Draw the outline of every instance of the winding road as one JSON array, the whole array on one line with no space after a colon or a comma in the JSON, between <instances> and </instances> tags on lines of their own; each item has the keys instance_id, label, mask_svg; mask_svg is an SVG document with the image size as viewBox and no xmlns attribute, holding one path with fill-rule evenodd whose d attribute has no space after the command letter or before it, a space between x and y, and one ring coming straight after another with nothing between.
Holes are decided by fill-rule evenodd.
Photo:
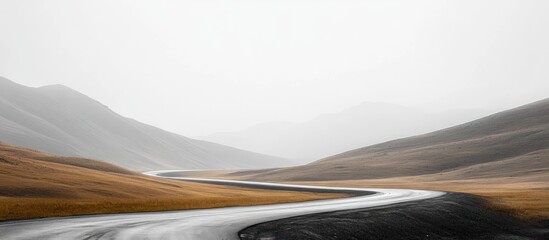
<instances>
[{"instance_id":1,"label":"winding road","mask_svg":"<svg viewBox=\"0 0 549 240\"><path fill-rule=\"evenodd\" d=\"M146 213L114 214L56 218L4 222L0 223L0 239L20 240L25 239L84 239L89 240L96 239L133 240L157 239L220 240L239 240L238 232L246 227L262 222L313 213L374 207L437 197L445 194L441 192L403 189L371 189L320 187L267 183L173 177L168 176L171 171L157 171L146 173L150 175L180 180L259 188L315 191L316 192L333 192L354 193L353 197L305 202L241 207L233 207L193 210Z\"/></svg>"}]
</instances>

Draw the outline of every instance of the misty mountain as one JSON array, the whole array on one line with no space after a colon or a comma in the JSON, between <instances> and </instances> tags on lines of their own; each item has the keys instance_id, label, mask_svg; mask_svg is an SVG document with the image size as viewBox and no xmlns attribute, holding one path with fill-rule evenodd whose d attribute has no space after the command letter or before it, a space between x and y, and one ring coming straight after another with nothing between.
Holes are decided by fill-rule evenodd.
<instances>
[{"instance_id":1,"label":"misty mountain","mask_svg":"<svg viewBox=\"0 0 549 240\"><path fill-rule=\"evenodd\" d=\"M210 169L233 168L263 168L287 165L291 164L288 160L241 150L214 143L187 138L119 115L102 104L68 87L57 85L33 88L20 85L0 77L0 141L65 156L73 156L98 159L136 170L171 169Z\"/></svg>"},{"instance_id":2,"label":"misty mountain","mask_svg":"<svg viewBox=\"0 0 549 240\"><path fill-rule=\"evenodd\" d=\"M218 133L197 138L252 151L266 154L296 159L304 159L313 160L332 155L351 149L395 139L429 132L469 121L485 115L487 111L473 110L456 110L436 113L384 103L371 103L367 102L337 113L322 115L312 120L302 123L274 122L261 124L243 131L235 132Z\"/></svg>"},{"instance_id":3,"label":"misty mountain","mask_svg":"<svg viewBox=\"0 0 549 240\"><path fill-rule=\"evenodd\" d=\"M346 152L311 163L307 165L264 172L251 178L257 180L331 180L388 178L393 177L427 175L434 180L449 180L503 177L503 178L528 179L532 181L549 181L549 98L534 103L495 114L470 122L449 128L422 135L387 142Z\"/></svg>"}]
</instances>

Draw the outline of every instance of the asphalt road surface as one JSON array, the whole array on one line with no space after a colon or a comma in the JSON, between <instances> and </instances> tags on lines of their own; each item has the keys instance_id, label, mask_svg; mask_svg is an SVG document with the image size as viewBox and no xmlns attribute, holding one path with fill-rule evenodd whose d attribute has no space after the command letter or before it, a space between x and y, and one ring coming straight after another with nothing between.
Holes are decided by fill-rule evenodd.
<instances>
[{"instance_id":1,"label":"asphalt road surface","mask_svg":"<svg viewBox=\"0 0 549 240\"><path fill-rule=\"evenodd\" d=\"M201 179L192 178L170 177L170 171L156 171L147 174L175 179L245 187L318 192L330 192L353 193L352 197L337 199L304 202L242 207L233 207L148 213L113 214L41 219L4 222L0 222L0 239L84 239L88 240L97 239L138 240L142 239L215 240L236 240L240 238L239 231L253 225L269 221L308 214L357 209L371 208L393 204L436 198L445 194L441 192L405 189L366 189L304 186L267 183Z\"/></svg>"}]
</instances>

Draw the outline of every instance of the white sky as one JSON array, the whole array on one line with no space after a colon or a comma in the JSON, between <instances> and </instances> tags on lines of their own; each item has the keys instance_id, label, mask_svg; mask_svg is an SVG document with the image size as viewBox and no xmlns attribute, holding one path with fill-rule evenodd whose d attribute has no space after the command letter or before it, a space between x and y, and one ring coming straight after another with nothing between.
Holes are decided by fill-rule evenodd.
<instances>
[{"instance_id":1,"label":"white sky","mask_svg":"<svg viewBox=\"0 0 549 240\"><path fill-rule=\"evenodd\" d=\"M438 110L457 108L489 107L502 109L549 97L549 1L459 0L453 1L327 0L251 0L247 1L117 0L58 1L48 0L0 0L0 75L22 84L32 86L63 84L95 98L123 115L169 130L190 136L243 128L265 121L303 121L325 112L333 112L367 101L379 101Z\"/></svg>"}]
</instances>

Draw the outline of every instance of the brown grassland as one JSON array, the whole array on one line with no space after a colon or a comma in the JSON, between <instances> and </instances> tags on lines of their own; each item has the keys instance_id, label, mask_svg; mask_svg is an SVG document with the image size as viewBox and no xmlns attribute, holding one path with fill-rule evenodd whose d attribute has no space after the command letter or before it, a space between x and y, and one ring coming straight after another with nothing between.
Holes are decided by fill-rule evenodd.
<instances>
[{"instance_id":1,"label":"brown grassland","mask_svg":"<svg viewBox=\"0 0 549 240\"><path fill-rule=\"evenodd\" d=\"M59 157L28 149L15 147L0 142L0 221L48 217L92 214L160 211L265 204L303 201L341 197L345 196L338 194L320 194L301 192L261 190L196 183L162 179L141 175L104 162L85 159Z\"/></svg>"}]
</instances>

